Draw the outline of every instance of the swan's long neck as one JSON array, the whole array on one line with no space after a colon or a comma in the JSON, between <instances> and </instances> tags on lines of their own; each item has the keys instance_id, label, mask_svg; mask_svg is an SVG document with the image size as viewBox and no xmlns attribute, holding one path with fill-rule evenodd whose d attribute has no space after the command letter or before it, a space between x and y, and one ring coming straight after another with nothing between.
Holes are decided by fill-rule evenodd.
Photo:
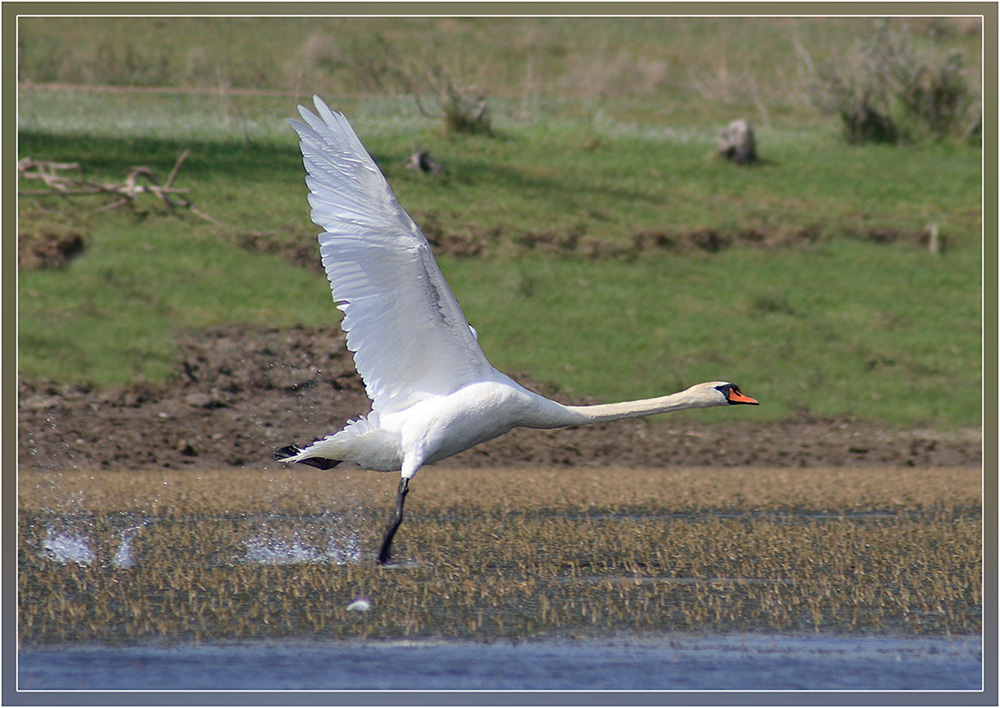
<instances>
[{"instance_id":1,"label":"swan's long neck","mask_svg":"<svg viewBox=\"0 0 1000 708\"><path fill-rule=\"evenodd\" d=\"M581 406L568 406L545 400L549 405L535 412L539 414L536 420L531 421L530 427L549 428L607 422L693 408L711 407L726 403L719 397L714 399L695 387L678 393L660 397L615 403Z\"/></svg>"}]
</instances>

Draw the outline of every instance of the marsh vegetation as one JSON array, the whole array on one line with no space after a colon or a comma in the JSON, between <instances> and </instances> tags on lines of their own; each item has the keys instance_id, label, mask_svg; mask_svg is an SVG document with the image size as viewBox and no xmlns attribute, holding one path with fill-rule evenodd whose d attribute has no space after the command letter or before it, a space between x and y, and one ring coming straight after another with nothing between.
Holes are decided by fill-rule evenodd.
<instances>
[{"instance_id":1,"label":"marsh vegetation","mask_svg":"<svg viewBox=\"0 0 1000 708\"><path fill-rule=\"evenodd\" d=\"M21 641L32 644L64 641L219 640L246 638L468 638L592 637L686 631L842 632L904 635L977 633L982 623L980 477L976 469L603 469L498 469L489 470L431 469L415 479L407 527L397 540L396 565L377 567L373 558L394 484L388 476L305 471L23 473L20 480L19 599ZM347 609L359 597L372 604L367 613Z\"/></svg>"}]
</instances>

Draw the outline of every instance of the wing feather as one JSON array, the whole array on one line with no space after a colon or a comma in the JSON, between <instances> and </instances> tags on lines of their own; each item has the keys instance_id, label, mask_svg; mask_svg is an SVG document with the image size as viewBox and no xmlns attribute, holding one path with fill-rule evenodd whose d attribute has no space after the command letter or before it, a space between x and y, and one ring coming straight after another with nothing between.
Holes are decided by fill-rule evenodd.
<instances>
[{"instance_id":1,"label":"wing feather","mask_svg":"<svg viewBox=\"0 0 1000 708\"><path fill-rule=\"evenodd\" d=\"M318 116L301 106L299 111L305 123L288 121L299 134L312 220L325 231L319 235L321 256L336 304L345 313L341 324L375 411L401 410L429 395L446 395L469 383L493 377L493 371L418 227L399 205L383 175L344 116L330 110L319 97L313 97Z\"/></svg>"}]
</instances>

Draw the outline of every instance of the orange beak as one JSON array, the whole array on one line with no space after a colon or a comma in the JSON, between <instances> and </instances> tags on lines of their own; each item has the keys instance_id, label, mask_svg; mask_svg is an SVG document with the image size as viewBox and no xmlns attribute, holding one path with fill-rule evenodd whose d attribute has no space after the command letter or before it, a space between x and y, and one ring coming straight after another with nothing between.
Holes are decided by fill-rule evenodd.
<instances>
[{"instance_id":1,"label":"orange beak","mask_svg":"<svg viewBox=\"0 0 1000 708\"><path fill-rule=\"evenodd\" d=\"M730 388L729 391L728 400L730 404L740 404L759 405L758 401L738 391L734 388Z\"/></svg>"}]
</instances>

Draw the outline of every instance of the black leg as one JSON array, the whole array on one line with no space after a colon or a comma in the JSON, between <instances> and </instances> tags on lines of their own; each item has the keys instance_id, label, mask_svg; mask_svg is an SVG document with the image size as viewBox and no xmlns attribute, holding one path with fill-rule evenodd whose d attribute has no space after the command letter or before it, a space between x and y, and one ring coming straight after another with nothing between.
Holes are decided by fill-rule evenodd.
<instances>
[{"instance_id":1,"label":"black leg","mask_svg":"<svg viewBox=\"0 0 1000 708\"><path fill-rule=\"evenodd\" d=\"M397 530L403 519L403 507L406 495L408 491L408 478L403 477L400 481L394 509L388 525L387 525L379 553L378 561L380 565L384 565L388 561L392 540Z\"/></svg>"}]
</instances>

